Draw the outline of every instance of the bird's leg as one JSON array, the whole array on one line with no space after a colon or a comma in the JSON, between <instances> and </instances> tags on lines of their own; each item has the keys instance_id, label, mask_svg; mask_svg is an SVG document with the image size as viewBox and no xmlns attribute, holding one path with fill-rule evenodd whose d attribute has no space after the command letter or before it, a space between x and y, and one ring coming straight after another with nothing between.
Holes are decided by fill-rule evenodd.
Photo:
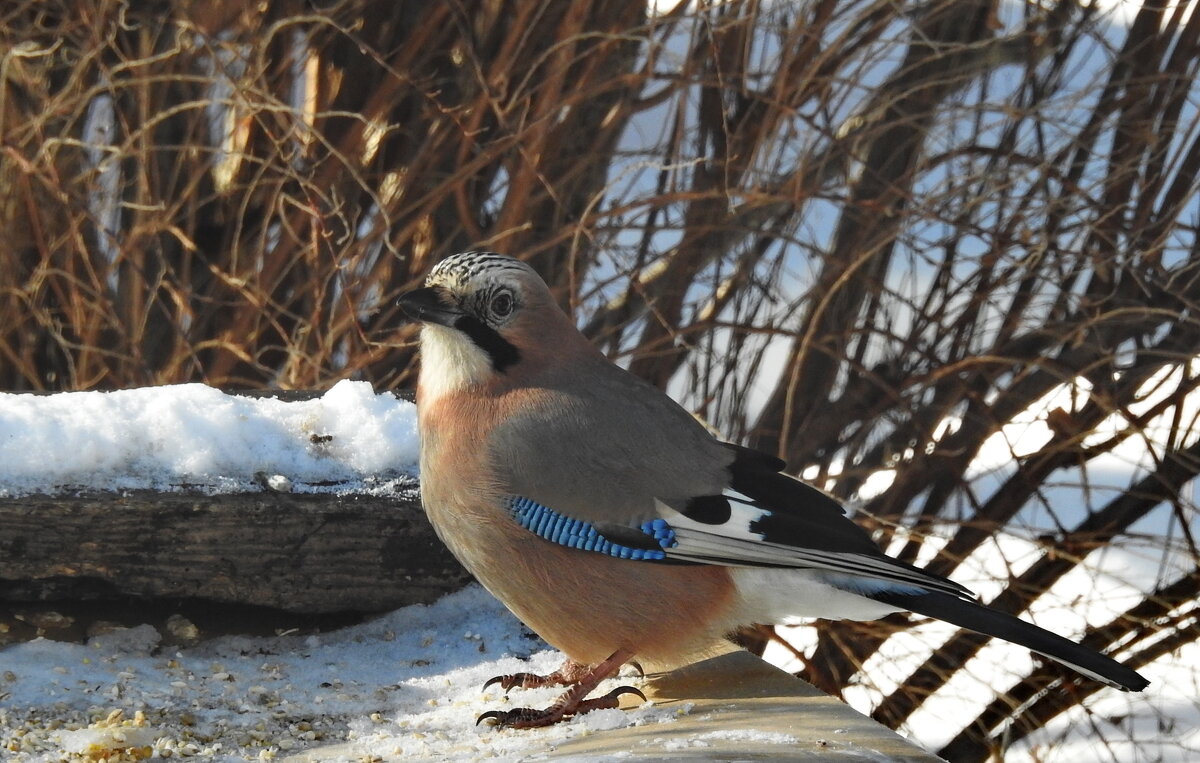
<instances>
[{"instance_id":1,"label":"bird's leg","mask_svg":"<svg viewBox=\"0 0 1200 763\"><path fill-rule=\"evenodd\" d=\"M619 697L623 694L634 694L645 700L645 695L634 687L622 686L601 697L590 699L585 699L602 681L616 673L622 665L632 657L631 652L621 649L602 662L590 668L569 661L562 668L572 667L570 688L560 696L547 709L521 708L505 711L488 711L478 717L476 723L488 720L494 725L512 728L531 728L551 725L567 717L601 709L615 708L619 706ZM550 685L548 681L539 685Z\"/></svg>"}]
</instances>

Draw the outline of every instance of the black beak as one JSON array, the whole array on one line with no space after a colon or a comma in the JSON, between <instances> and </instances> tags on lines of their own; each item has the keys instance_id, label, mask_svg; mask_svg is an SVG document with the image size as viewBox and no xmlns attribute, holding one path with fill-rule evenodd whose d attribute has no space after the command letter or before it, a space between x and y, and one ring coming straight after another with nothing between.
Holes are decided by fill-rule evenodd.
<instances>
[{"instance_id":1,"label":"black beak","mask_svg":"<svg viewBox=\"0 0 1200 763\"><path fill-rule=\"evenodd\" d=\"M403 294L397 299L397 304L409 318L418 321L453 327L456 321L465 314L459 308L448 303L443 297L444 290L438 287L424 287Z\"/></svg>"}]
</instances>

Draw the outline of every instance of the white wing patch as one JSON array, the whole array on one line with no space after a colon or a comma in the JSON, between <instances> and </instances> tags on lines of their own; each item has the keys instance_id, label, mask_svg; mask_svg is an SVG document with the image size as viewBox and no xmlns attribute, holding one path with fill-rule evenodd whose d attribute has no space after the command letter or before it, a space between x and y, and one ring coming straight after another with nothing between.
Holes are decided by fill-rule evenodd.
<instances>
[{"instance_id":1,"label":"white wing patch","mask_svg":"<svg viewBox=\"0 0 1200 763\"><path fill-rule=\"evenodd\" d=\"M761 544L764 540L763 534L750 531L750 525L771 513L752 504L751 499L728 489L724 494L729 500L732 515L728 521L720 525L707 524L691 519L660 501L656 501L656 506L661 517L667 520L676 533L686 530L693 530L706 534L715 534L731 540L743 540Z\"/></svg>"}]
</instances>

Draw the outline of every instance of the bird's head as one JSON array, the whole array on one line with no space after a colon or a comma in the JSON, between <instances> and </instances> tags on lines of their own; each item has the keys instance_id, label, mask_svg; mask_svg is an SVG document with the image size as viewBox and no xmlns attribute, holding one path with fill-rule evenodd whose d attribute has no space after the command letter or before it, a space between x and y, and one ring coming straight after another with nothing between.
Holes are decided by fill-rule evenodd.
<instances>
[{"instance_id":1,"label":"bird's head","mask_svg":"<svg viewBox=\"0 0 1200 763\"><path fill-rule=\"evenodd\" d=\"M420 385L425 394L454 391L506 375L544 356L548 346L569 347L583 340L557 305L543 279L523 261L492 252L467 252L450 256L436 265L422 287L401 296L397 303L409 317L423 323L421 342L422 363Z\"/></svg>"}]
</instances>

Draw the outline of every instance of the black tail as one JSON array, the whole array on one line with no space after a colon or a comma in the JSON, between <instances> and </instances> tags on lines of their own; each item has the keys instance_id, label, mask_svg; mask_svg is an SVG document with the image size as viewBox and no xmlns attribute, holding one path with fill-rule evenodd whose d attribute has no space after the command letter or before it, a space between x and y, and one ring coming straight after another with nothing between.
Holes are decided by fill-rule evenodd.
<instances>
[{"instance_id":1,"label":"black tail","mask_svg":"<svg viewBox=\"0 0 1200 763\"><path fill-rule=\"evenodd\" d=\"M880 592L870 595L875 600L948 622L979 633L997 637L1022 646L1059 662L1089 677L1125 691L1140 691L1150 684L1148 680L1135 671L1093 650L1008 614L995 610L974 602L938 592L916 594Z\"/></svg>"}]
</instances>

